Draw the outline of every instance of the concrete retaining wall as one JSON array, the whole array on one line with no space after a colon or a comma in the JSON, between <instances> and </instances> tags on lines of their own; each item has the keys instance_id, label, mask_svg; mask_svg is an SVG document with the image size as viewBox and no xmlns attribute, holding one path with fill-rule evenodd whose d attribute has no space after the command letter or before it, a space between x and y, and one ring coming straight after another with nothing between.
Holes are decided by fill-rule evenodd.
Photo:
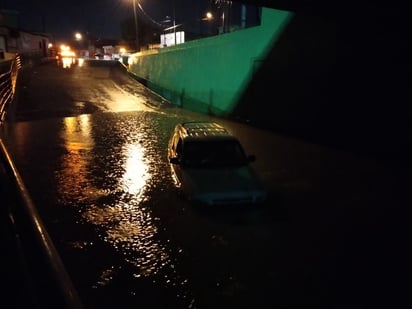
<instances>
[{"instance_id":1,"label":"concrete retaining wall","mask_svg":"<svg viewBox=\"0 0 412 309\"><path fill-rule=\"evenodd\" d=\"M183 44L164 48L146 53L139 53L129 60L129 71L150 88L176 104L188 109L220 116L230 115L244 90L291 16L290 12L263 8L261 25L195 41L190 41Z\"/></svg>"}]
</instances>

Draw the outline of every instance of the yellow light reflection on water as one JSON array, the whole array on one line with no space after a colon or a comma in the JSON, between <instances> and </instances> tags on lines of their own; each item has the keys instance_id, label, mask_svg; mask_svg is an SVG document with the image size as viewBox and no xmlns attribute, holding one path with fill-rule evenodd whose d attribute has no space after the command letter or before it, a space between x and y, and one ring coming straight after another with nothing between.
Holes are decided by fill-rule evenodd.
<instances>
[{"instance_id":1,"label":"yellow light reflection on water","mask_svg":"<svg viewBox=\"0 0 412 309\"><path fill-rule=\"evenodd\" d=\"M90 115L65 119L64 137L67 154L63 159L63 171L61 172L60 191L63 195L69 196L67 203L71 203L76 207L81 206L80 212L83 219L87 222L98 227L100 232L96 236L109 244L114 250L122 253L125 258L124 262L129 263L135 267L135 272L130 275L136 278L141 277L154 276L167 265L171 263L166 244L157 240L158 235L157 219L153 217L151 210L146 204L149 198L146 192L153 176L150 170L150 160L147 156L146 144L138 142L143 139L139 127L132 131L127 127L126 139L122 141L122 145L119 152L101 150L97 152L92 148L99 147L93 138L91 127ZM95 286L103 286L108 284L117 277L111 271L118 266L110 265L109 269L101 269L101 277L97 278ZM84 241L80 239L73 242L72 246L76 248L84 248ZM102 169L105 172L95 174L90 171ZM114 145L107 144L107 149ZM108 272L113 275L107 276Z\"/></svg>"},{"instance_id":2,"label":"yellow light reflection on water","mask_svg":"<svg viewBox=\"0 0 412 309\"><path fill-rule=\"evenodd\" d=\"M144 187L146 183L150 176L147 164L144 158L144 150L141 144L135 144L131 145L127 145L124 150L125 155L126 159L125 166L125 172L122 178L121 182L121 186L123 190L132 194L136 194L140 196L143 192Z\"/></svg>"},{"instance_id":3,"label":"yellow light reflection on water","mask_svg":"<svg viewBox=\"0 0 412 309\"><path fill-rule=\"evenodd\" d=\"M63 68L70 68L72 66L73 62L72 58L68 57L63 57L62 60L62 64Z\"/></svg>"},{"instance_id":4,"label":"yellow light reflection on water","mask_svg":"<svg viewBox=\"0 0 412 309\"><path fill-rule=\"evenodd\" d=\"M137 125L131 129L130 122L117 123L116 136L107 143L104 135L97 136L93 128L99 131L93 124L93 115L84 115L77 117L64 118L64 127L61 134L66 151L61 160L61 168L56 175L60 201L77 209L83 221L96 227L99 232L94 235L85 235L85 239L99 239L107 243L116 254L121 253L123 260L113 264L106 264L99 270L99 274L92 283L92 288L107 286L123 275L117 271L127 263L135 269L128 275L134 279L142 277L151 278L158 283L166 286L187 285L187 278L181 278L175 267L167 240L159 240L159 219L153 215L151 207L152 203L150 194L155 172L153 168L155 158L150 154L152 144L141 142L147 140L144 128ZM95 244L80 237L71 242L71 246L77 251ZM128 293L137 293L136 287L130 285ZM113 137L113 131L109 129L109 133ZM160 274L167 272L165 278Z\"/></svg>"},{"instance_id":5,"label":"yellow light reflection on water","mask_svg":"<svg viewBox=\"0 0 412 309\"><path fill-rule=\"evenodd\" d=\"M63 201L66 201L74 197L78 200L83 200L91 195L96 196L96 195L100 196L101 192L90 182L87 176L88 172L87 169L91 159L87 152L94 148L94 142L91 131L90 115L85 114L78 117L67 117L63 119L64 128L62 131L62 137L66 151L66 155L62 156L60 173L57 175L59 179L57 189L61 196Z\"/></svg>"},{"instance_id":6,"label":"yellow light reflection on water","mask_svg":"<svg viewBox=\"0 0 412 309\"><path fill-rule=\"evenodd\" d=\"M64 118L64 134L65 144L66 148L70 151L75 144L77 149L81 144L81 147L89 149L94 145L94 141L92 137L91 131L90 114L84 114L77 117L68 117Z\"/></svg>"}]
</instances>

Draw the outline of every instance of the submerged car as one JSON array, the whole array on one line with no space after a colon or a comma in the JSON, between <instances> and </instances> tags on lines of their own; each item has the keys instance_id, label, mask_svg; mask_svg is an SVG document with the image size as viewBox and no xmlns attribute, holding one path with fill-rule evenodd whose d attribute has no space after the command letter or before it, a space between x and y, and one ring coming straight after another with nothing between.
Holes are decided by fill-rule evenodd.
<instances>
[{"instance_id":1,"label":"submerged car","mask_svg":"<svg viewBox=\"0 0 412 309\"><path fill-rule=\"evenodd\" d=\"M210 205L224 205L259 204L265 201L267 194L261 181L257 174L250 164L257 158L253 155L247 155L238 139L220 124L214 122L200 121L177 123L168 143L168 158L173 176L177 185L187 199L196 203Z\"/></svg>"}]
</instances>

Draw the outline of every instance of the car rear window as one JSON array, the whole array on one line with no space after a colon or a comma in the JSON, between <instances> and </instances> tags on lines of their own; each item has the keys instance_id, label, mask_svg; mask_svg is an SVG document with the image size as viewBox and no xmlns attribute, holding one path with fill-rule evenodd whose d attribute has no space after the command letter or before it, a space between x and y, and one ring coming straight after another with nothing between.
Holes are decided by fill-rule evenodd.
<instances>
[{"instance_id":1,"label":"car rear window","mask_svg":"<svg viewBox=\"0 0 412 309\"><path fill-rule=\"evenodd\" d=\"M185 165L193 167L216 167L237 166L247 164L247 159L243 149L239 142L235 140L227 140L223 141L191 141L185 142L183 149L183 161Z\"/></svg>"}]
</instances>

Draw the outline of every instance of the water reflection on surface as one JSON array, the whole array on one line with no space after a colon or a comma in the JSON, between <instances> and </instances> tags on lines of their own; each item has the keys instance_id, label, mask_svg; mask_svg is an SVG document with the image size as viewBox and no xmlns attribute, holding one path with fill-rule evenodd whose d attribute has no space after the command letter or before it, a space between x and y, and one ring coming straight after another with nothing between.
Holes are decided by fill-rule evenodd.
<instances>
[{"instance_id":1,"label":"water reflection on surface","mask_svg":"<svg viewBox=\"0 0 412 309\"><path fill-rule=\"evenodd\" d=\"M148 167L147 162L146 164L144 149L140 143L125 145L124 150L124 155L126 158L125 166L125 170L120 184L123 191L138 195L138 196L142 196L144 192L143 190L145 185L152 176L149 174ZM137 198L138 200L141 198Z\"/></svg>"},{"instance_id":2,"label":"water reflection on surface","mask_svg":"<svg viewBox=\"0 0 412 309\"><path fill-rule=\"evenodd\" d=\"M57 190L61 199L62 203L66 204L72 202L74 196L78 202L84 200L91 195L95 195L98 190L88 179L87 170L91 160L90 154L94 146L94 142L91 131L90 115L82 115L78 117L67 117L63 119L63 129L61 133L63 141L63 145L66 151L61 158L61 169L58 174L58 183Z\"/></svg>"},{"instance_id":3,"label":"water reflection on surface","mask_svg":"<svg viewBox=\"0 0 412 309\"><path fill-rule=\"evenodd\" d=\"M98 230L98 238L124 257L122 263L127 262L133 270L129 275L134 280L141 278L149 279L154 283L167 287L178 288L175 297L189 299L186 287L188 279L180 274L175 262L176 256L168 241L159 236L160 219L153 215L151 207L151 195L156 186L164 177L161 173L170 172L159 168L160 156L156 126L141 120L137 113L125 113L123 117L110 118L110 112L99 116L85 115L64 119L64 128L61 132L65 153L62 157L61 168L57 176L59 180L58 189L63 204L78 208L81 224L86 223L95 226ZM113 264L104 266L100 271L91 288L97 288L110 285L116 278L121 266ZM94 244L78 246L77 243L86 243L81 238L71 244L74 249L81 250ZM137 287L131 284L129 294L141 294L136 291Z\"/></svg>"},{"instance_id":4,"label":"water reflection on surface","mask_svg":"<svg viewBox=\"0 0 412 309\"><path fill-rule=\"evenodd\" d=\"M65 68L72 68L70 67L76 63L76 59L72 57L63 57L61 58L62 62L62 67Z\"/></svg>"}]
</instances>

